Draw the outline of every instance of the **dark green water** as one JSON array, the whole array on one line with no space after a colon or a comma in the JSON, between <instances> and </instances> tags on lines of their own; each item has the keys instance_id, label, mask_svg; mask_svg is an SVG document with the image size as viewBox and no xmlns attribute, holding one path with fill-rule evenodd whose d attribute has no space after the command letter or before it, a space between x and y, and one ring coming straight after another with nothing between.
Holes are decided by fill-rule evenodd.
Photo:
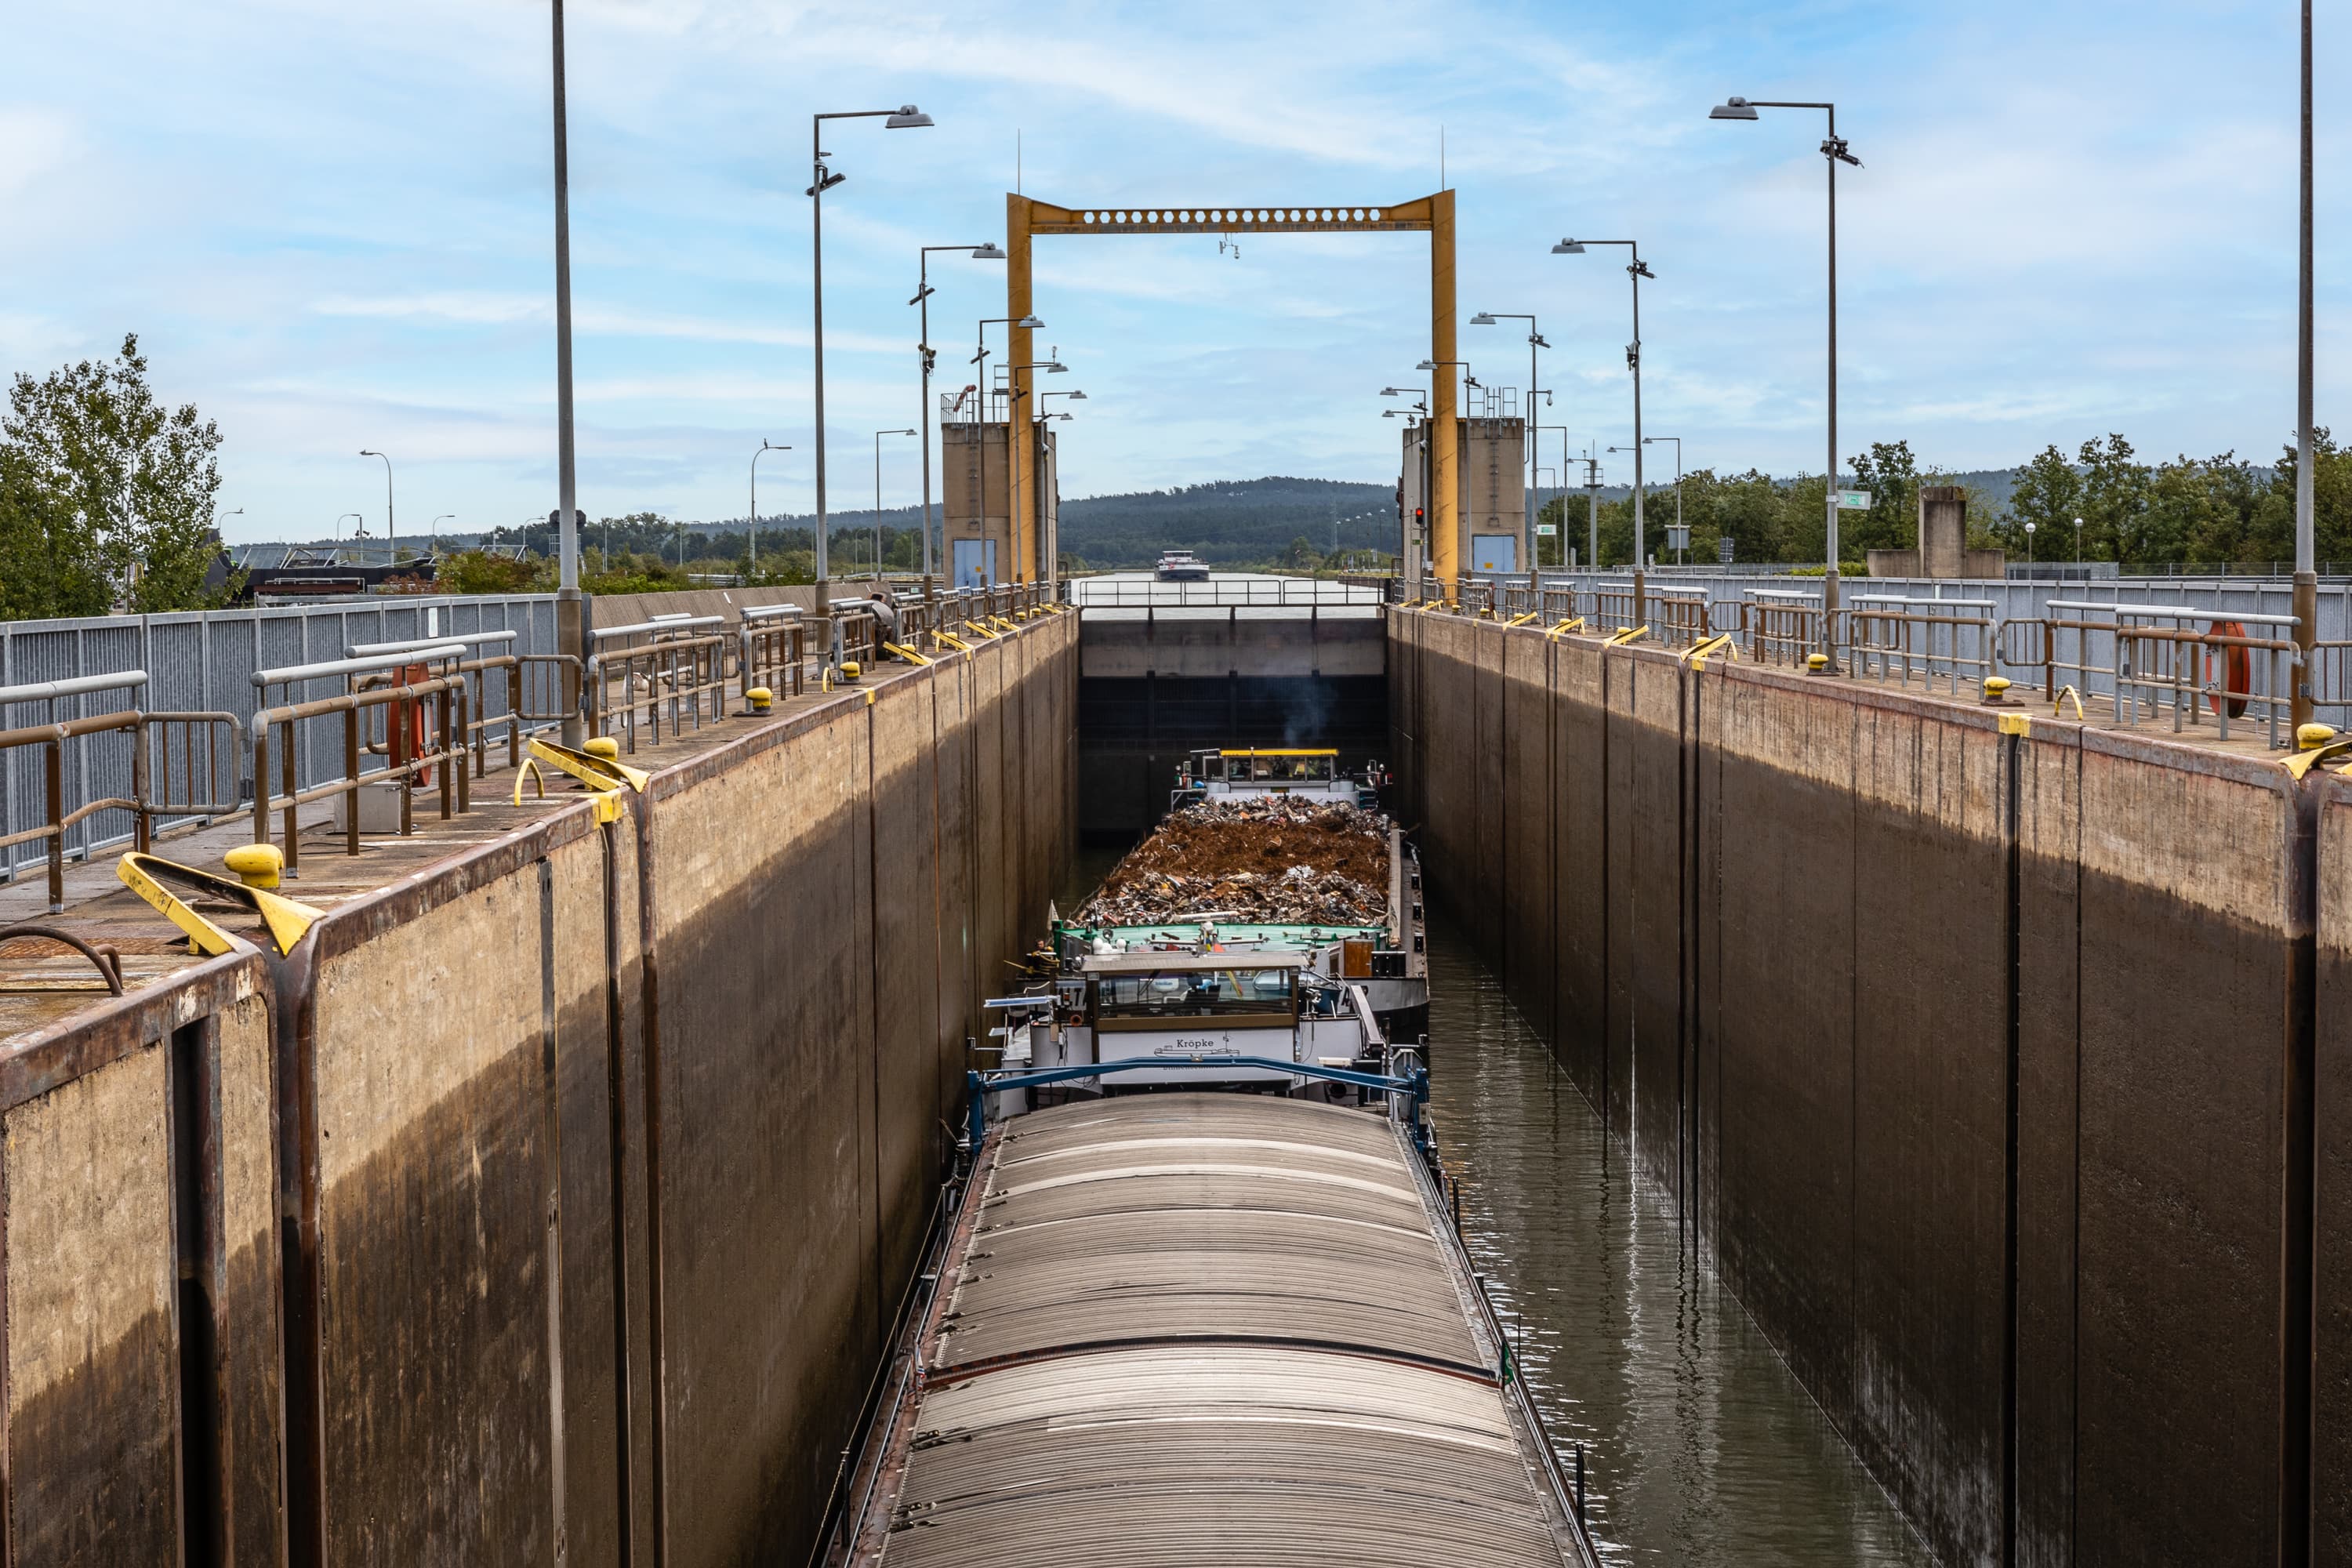
<instances>
[{"instance_id":1,"label":"dark green water","mask_svg":"<svg viewBox=\"0 0 2352 1568\"><path fill-rule=\"evenodd\" d=\"M1671 1206L1633 1174L1584 1100L1468 947L1441 920L1432 933L1432 1106L1446 1162L1461 1180L1464 1232L1475 1263L1517 1339L1520 1363L1566 1465L1583 1444L1588 1473L1588 1521L1610 1564L1933 1564L1933 1559L1732 1297L1681 1239ZM1089 847L1079 855L1058 895L1062 910L1074 910L1118 861L1119 850Z\"/></svg>"},{"instance_id":2,"label":"dark green water","mask_svg":"<svg viewBox=\"0 0 2352 1568\"><path fill-rule=\"evenodd\" d=\"M1466 946L1440 930L1432 935L1432 1106L1447 1163L1462 1181L1463 1230L1475 1263L1517 1340L1521 1364L1565 1462L1585 1447L1589 1522L1610 1563L1930 1563L1934 1561L1732 1297L1680 1237L1671 1207L1633 1174L1583 1099Z\"/></svg>"}]
</instances>

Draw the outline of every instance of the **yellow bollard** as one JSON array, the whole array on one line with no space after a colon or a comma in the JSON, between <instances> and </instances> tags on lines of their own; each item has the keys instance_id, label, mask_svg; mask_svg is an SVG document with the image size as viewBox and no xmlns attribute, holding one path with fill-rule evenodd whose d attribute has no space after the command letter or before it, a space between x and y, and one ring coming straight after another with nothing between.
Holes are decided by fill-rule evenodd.
<instances>
[{"instance_id":1,"label":"yellow bollard","mask_svg":"<svg viewBox=\"0 0 2352 1568\"><path fill-rule=\"evenodd\" d=\"M764 714L770 710L772 700L772 694L770 689L762 686L750 689L746 695L751 711L755 714Z\"/></svg>"},{"instance_id":2,"label":"yellow bollard","mask_svg":"<svg viewBox=\"0 0 2352 1568\"><path fill-rule=\"evenodd\" d=\"M582 749L585 754L607 760L615 760L621 755L619 742L615 737L599 736L587 740Z\"/></svg>"},{"instance_id":3,"label":"yellow bollard","mask_svg":"<svg viewBox=\"0 0 2352 1568\"><path fill-rule=\"evenodd\" d=\"M840 667L841 678L845 682L853 683L860 679L862 672L861 665L856 660L845 660Z\"/></svg>"},{"instance_id":4,"label":"yellow bollard","mask_svg":"<svg viewBox=\"0 0 2352 1568\"><path fill-rule=\"evenodd\" d=\"M279 888L284 863L284 853L273 844L247 844L229 850L224 857L224 864L246 887L265 889L275 889Z\"/></svg>"}]
</instances>

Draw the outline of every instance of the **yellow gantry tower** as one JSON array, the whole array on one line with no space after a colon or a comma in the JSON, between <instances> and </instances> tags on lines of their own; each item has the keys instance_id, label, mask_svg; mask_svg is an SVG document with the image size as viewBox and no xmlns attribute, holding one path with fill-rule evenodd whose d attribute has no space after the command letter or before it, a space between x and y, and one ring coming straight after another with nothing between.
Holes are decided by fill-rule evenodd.
<instances>
[{"instance_id":1,"label":"yellow gantry tower","mask_svg":"<svg viewBox=\"0 0 2352 1568\"><path fill-rule=\"evenodd\" d=\"M1035 363L1031 331L1017 325L1033 312L1032 239L1042 235L1195 234L1209 235L1427 231L1430 236L1432 364L1430 523L1433 572L1446 600L1455 599L1458 578L1456 351L1454 192L1448 190L1391 206L1239 208L1063 207L1015 194L1007 194L1008 314L1012 321L1008 363L1016 367ZM1034 405L1030 371L1009 372L1008 446L1011 461L1013 569L1016 582L1057 578L1056 563L1041 559L1034 437Z\"/></svg>"}]
</instances>

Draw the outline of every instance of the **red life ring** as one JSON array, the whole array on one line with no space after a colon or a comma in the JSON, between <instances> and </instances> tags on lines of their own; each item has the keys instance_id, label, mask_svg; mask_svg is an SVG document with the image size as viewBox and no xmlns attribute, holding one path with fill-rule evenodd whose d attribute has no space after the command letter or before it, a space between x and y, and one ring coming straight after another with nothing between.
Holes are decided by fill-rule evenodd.
<instances>
[{"instance_id":1,"label":"red life ring","mask_svg":"<svg viewBox=\"0 0 2352 1568\"><path fill-rule=\"evenodd\" d=\"M2214 648L2209 645L2204 652L2204 679L2211 709L2217 715L2221 712L2226 692L2229 718L2243 717L2251 692L2251 659L2249 648L2231 645L2221 650L2225 654L2226 684L2221 690L2210 689L2215 684ZM2247 636L2243 625L2231 619L2211 623L2208 635L2235 637Z\"/></svg>"},{"instance_id":2,"label":"red life ring","mask_svg":"<svg viewBox=\"0 0 2352 1568\"><path fill-rule=\"evenodd\" d=\"M404 710L409 742L405 760L413 761L427 752L426 722L424 701L402 700L394 704L394 724L402 723L399 714ZM429 668L422 663L403 667L393 678L393 685L403 686L430 679ZM428 764L418 769L415 780L419 786L430 786L433 782L433 768Z\"/></svg>"}]
</instances>

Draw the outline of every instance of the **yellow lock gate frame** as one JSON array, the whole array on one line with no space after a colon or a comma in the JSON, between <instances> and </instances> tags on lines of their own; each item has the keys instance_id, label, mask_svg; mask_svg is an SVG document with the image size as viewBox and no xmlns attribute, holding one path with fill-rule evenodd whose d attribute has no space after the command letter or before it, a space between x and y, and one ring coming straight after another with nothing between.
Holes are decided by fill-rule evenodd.
<instances>
[{"instance_id":1,"label":"yellow lock gate frame","mask_svg":"<svg viewBox=\"0 0 2352 1568\"><path fill-rule=\"evenodd\" d=\"M1040 235L1375 233L1425 231L1430 234L1432 348L1431 475L1429 511L1432 570L1446 600L1456 597L1458 576L1456 342L1454 192L1447 190L1390 206L1199 208L1065 207L1007 193L1007 312L1011 324L1008 365L1034 363L1033 330L1018 326L1033 310L1032 239ZM1012 460L1011 505L1014 581L1057 580L1055 563L1039 561L1034 407L1021 379L1027 372L1011 371L1007 443Z\"/></svg>"}]
</instances>

